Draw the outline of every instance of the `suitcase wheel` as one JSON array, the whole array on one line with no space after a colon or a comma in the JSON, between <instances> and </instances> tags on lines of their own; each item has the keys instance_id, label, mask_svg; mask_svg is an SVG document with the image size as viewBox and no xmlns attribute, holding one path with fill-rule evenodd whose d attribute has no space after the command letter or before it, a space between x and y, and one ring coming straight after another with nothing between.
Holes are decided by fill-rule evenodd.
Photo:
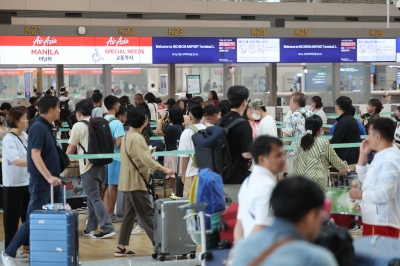
<instances>
[{"instance_id":1,"label":"suitcase wheel","mask_svg":"<svg viewBox=\"0 0 400 266\"><path fill-rule=\"evenodd\" d=\"M158 256L156 252L155 251L152 255L153 260L154 259L157 259Z\"/></svg>"},{"instance_id":2,"label":"suitcase wheel","mask_svg":"<svg viewBox=\"0 0 400 266\"><path fill-rule=\"evenodd\" d=\"M201 255L201 260L210 261L213 259L213 256L211 252L210 251L206 251L205 253Z\"/></svg>"},{"instance_id":3,"label":"suitcase wheel","mask_svg":"<svg viewBox=\"0 0 400 266\"><path fill-rule=\"evenodd\" d=\"M161 255L160 257L160 261L163 262L167 259L166 258L165 255Z\"/></svg>"},{"instance_id":4,"label":"suitcase wheel","mask_svg":"<svg viewBox=\"0 0 400 266\"><path fill-rule=\"evenodd\" d=\"M190 259L195 259L196 258L196 254L195 253L191 253L190 255Z\"/></svg>"},{"instance_id":5,"label":"suitcase wheel","mask_svg":"<svg viewBox=\"0 0 400 266\"><path fill-rule=\"evenodd\" d=\"M227 229L227 224L225 222L221 222L218 226L218 231L221 232L228 230Z\"/></svg>"},{"instance_id":6,"label":"suitcase wheel","mask_svg":"<svg viewBox=\"0 0 400 266\"><path fill-rule=\"evenodd\" d=\"M187 254L182 254L183 259L184 258L187 258Z\"/></svg>"}]
</instances>

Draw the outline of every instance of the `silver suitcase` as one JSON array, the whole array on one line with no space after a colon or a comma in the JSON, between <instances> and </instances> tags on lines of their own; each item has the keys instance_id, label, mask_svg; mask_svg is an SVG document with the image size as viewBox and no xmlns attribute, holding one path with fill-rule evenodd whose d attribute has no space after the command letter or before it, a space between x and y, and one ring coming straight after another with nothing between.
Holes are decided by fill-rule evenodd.
<instances>
[{"instance_id":1,"label":"silver suitcase","mask_svg":"<svg viewBox=\"0 0 400 266\"><path fill-rule=\"evenodd\" d=\"M177 209L178 207L190 203L187 199L178 200L166 199L160 199L155 202L154 215L154 241L155 251L152 256L155 260L160 255L160 261L165 261L167 255L181 255L185 257L190 254L190 258L193 259L196 257L196 249L197 245L193 242L187 231L186 221L184 220L185 212Z\"/></svg>"}]
</instances>

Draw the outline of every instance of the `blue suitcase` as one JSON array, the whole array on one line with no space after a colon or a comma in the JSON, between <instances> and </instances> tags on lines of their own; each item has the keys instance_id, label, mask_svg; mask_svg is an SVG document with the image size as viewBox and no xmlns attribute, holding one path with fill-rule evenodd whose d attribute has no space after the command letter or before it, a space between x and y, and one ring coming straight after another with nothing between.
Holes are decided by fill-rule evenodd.
<instances>
[{"instance_id":1,"label":"blue suitcase","mask_svg":"<svg viewBox=\"0 0 400 266\"><path fill-rule=\"evenodd\" d=\"M69 211L63 210L57 211L37 210L30 215L30 266L75 266L79 265L78 238L78 211ZM51 186L51 193L52 197L51 201L53 204L53 190ZM64 205L65 203L65 185L64 187Z\"/></svg>"},{"instance_id":2,"label":"blue suitcase","mask_svg":"<svg viewBox=\"0 0 400 266\"><path fill-rule=\"evenodd\" d=\"M355 251L355 266L395 266L400 265L400 241L395 238L376 236L367 236L367 237L354 238L353 244Z\"/></svg>"}]
</instances>

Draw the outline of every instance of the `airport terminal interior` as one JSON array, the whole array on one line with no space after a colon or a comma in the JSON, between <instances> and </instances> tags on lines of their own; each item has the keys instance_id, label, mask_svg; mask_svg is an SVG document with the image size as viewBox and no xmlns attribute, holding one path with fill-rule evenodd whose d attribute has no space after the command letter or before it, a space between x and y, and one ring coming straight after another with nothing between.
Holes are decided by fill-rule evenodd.
<instances>
[{"instance_id":1,"label":"airport terminal interior","mask_svg":"<svg viewBox=\"0 0 400 266\"><path fill-rule=\"evenodd\" d=\"M400 101L400 1L366 0L128 0L78 0L60 1L0 0L0 104L9 103L13 106L30 106L30 97L43 97L53 87L55 96L60 97L60 88L64 88L74 105L91 97L97 90L104 96L113 95L118 97L127 96L133 105L137 94L153 93L159 101L158 111L162 117L168 107L164 106L168 99L187 100L188 94L210 101L210 91L215 91L219 101L228 100L228 89L233 86L245 86L249 92L249 101L259 99L276 122L276 135L284 140L284 150L290 150L289 143L295 140L284 133L293 92L302 92L306 98L305 109L310 110L313 96L320 96L327 119L323 126L326 137L339 116L335 110L336 100L343 95L350 98L355 109L355 120L367 114L371 99L379 100L383 107L380 116L395 120ZM213 247L214 258L205 259L203 245L191 243L197 256L193 259L174 255L153 259L154 246L144 231L131 235L128 249L136 252L135 256L117 258L114 254L121 230L121 220L113 222L116 235L105 239L97 239L81 234L86 228L88 215L86 194L73 192L80 184L79 168L78 175L64 178L67 185L67 201L77 204L79 227L79 260L83 266L146 265L237 265L228 263L229 248L223 250ZM349 230L353 239L362 238L362 214L357 201L347 198L351 186L336 188L330 182L325 194L332 202L331 214L339 225ZM156 192L160 199L179 193L171 187L169 182L163 177L156 180ZM18 250L15 265L79 265L69 262L33 264L31 255ZM64 138L57 141L66 149L69 127L65 120L60 131ZM4 250L3 210L0 214L0 250ZM168 151L157 150L152 159L168 155ZM184 231L187 237L191 230L165 229L173 233ZM163 142L164 137L154 136L149 140ZM360 147L360 143L347 143L351 148ZM154 133L157 126L156 122L150 125ZM115 206L116 217L121 215ZM281 172L277 179L285 179ZM170 154L178 158L177 153Z\"/></svg>"}]
</instances>

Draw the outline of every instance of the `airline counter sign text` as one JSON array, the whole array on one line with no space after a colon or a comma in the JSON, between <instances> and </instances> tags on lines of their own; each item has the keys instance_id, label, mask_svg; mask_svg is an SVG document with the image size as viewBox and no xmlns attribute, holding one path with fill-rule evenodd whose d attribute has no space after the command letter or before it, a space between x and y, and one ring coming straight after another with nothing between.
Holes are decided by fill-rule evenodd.
<instances>
[{"instance_id":1,"label":"airline counter sign text","mask_svg":"<svg viewBox=\"0 0 400 266\"><path fill-rule=\"evenodd\" d=\"M83 37L78 36L74 37L56 36L0 36L0 64L152 64L152 37L128 37L122 36L112 37L91 37L87 36Z\"/></svg>"}]
</instances>

